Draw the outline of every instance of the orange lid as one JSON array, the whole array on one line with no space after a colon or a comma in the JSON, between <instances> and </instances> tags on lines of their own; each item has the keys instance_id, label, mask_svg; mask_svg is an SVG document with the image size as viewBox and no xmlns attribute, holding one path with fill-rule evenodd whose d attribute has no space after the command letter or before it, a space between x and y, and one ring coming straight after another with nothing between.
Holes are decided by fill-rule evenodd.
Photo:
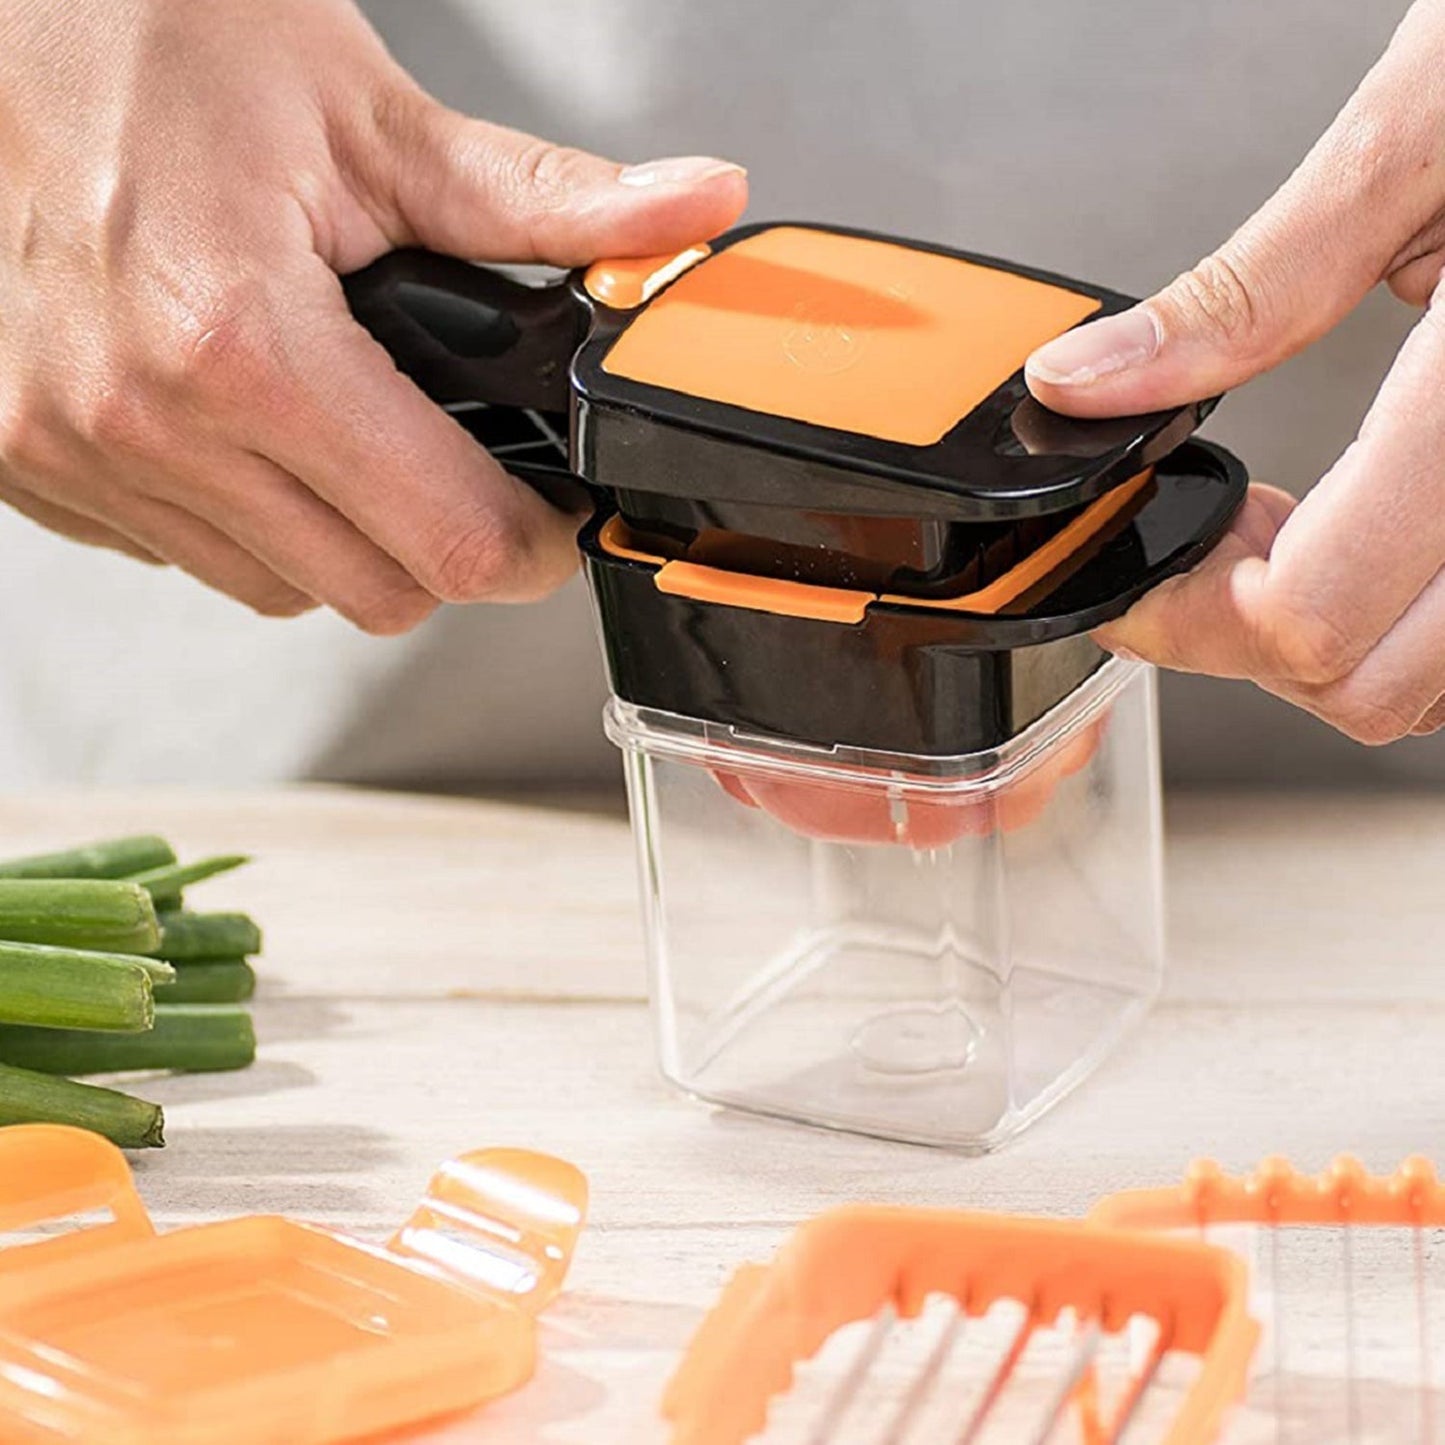
<instances>
[{"instance_id":1,"label":"orange lid","mask_svg":"<svg viewBox=\"0 0 1445 1445\"><path fill-rule=\"evenodd\" d=\"M110 1144L80 1130L40 1125L0 1129L0 1226L14 1230L101 1206L115 1221L103 1228L43 1238L0 1253L0 1439L11 1445L251 1445L260 1440L316 1445L365 1437L475 1405L523 1385L535 1367L535 1314L561 1285L586 1206L586 1180L562 1161L514 1150L478 1151L445 1164L416 1214L387 1250L281 1218L252 1216L156 1235L134 1190L124 1158Z\"/></svg>"},{"instance_id":2,"label":"orange lid","mask_svg":"<svg viewBox=\"0 0 1445 1445\"><path fill-rule=\"evenodd\" d=\"M1033 349L1099 310L1101 301L1027 276L915 247L819 229L779 225L747 236L682 274L631 321L603 360L604 371L622 378L749 410L911 445L933 445L1016 372Z\"/></svg>"}]
</instances>

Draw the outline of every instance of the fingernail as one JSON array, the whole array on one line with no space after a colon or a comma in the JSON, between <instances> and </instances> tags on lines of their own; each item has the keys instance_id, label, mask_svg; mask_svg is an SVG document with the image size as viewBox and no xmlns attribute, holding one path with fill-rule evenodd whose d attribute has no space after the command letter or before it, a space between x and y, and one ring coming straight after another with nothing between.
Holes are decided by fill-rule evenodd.
<instances>
[{"instance_id":1,"label":"fingernail","mask_svg":"<svg viewBox=\"0 0 1445 1445\"><path fill-rule=\"evenodd\" d=\"M1030 377L1053 385L1081 387L1148 362L1157 355L1161 338L1152 311L1140 306L1072 330L1043 346L1028 359L1027 372Z\"/></svg>"},{"instance_id":2,"label":"fingernail","mask_svg":"<svg viewBox=\"0 0 1445 1445\"><path fill-rule=\"evenodd\" d=\"M688 156L667 158L631 165L623 169L617 177L619 183L633 187L645 187L661 185L684 185L693 184L728 173L747 174L742 167L732 162L705 156Z\"/></svg>"}]
</instances>

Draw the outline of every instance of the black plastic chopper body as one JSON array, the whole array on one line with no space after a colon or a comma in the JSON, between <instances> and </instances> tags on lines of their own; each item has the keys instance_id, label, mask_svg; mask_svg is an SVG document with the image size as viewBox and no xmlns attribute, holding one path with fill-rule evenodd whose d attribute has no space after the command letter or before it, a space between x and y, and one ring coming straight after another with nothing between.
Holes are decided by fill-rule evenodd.
<instances>
[{"instance_id":1,"label":"black plastic chopper body","mask_svg":"<svg viewBox=\"0 0 1445 1445\"><path fill-rule=\"evenodd\" d=\"M1030 397L1017 367L934 440L898 440L742 405L629 375L608 363L623 336L675 289L671 324L709 345L708 309L678 312L684 287L732 249L785 229L940 256L1084 297L1096 316L1127 308L1130 297L1011 263L865 232L788 224L745 226L696 251L620 269L640 284L620 297L615 270L595 267L541 287L429 252L397 251L344 281L352 310L410 377L517 476L546 492L560 483L583 483L597 502L578 539L614 694L630 704L812 748L868 749L933 761L998 748L1075 691L1105 660L1089 634L1167 578L1190 569L1223 537L1247 489L1244 468L1227 451L1191 437L1215 402L1113 421L1078 421L1049 412ZM806 317L779 332L847 349L847 328ZM790 277L776 266L754 274L768 306L788 307ZM802 276L798 293L846 309L864 302Z\"/></svg>"}]
</instances>

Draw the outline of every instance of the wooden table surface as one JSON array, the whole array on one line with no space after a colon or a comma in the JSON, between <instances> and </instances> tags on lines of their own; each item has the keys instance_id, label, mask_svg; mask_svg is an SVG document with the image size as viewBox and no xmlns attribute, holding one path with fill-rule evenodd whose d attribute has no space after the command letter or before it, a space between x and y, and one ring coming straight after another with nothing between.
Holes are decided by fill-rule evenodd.
<instances>
[{"instance_id":1,"label":"wooden table surface","mask_svg":"<svg viewBox=\"0 0 1445 1445\"><path fill-rule=\"evenodd\" d=\"M255 1013L263 1048L257 1066L242 1074L148 1079L147 1092L167 1106L169 1148L137 1161L142 1192L162 1227L257 1210L286 1212L380 1239L409 1213L434 1165L458 1150L490 1144L528 1145L570 1158L590 1175L594 1206L566 1296L549 1312L541 1373L528 1390L426 1440L602 1445L658 1439L654 1406L670 1365L724 1278L740 1262L768 1257L792 1224L831 1204L858 1199L1073 1214L1120 1187L1171 1182L1200 1154L1241 1170L1276 1152L1314 1170L1344 1150L1385 1171L1416 1150L1445 1160L1445 800L1362 796L1180 796L1170 804L1171 964L1166 997L1142 1032L1091 1083L999 1155L974 1160L707 1110L670 1092L653 1072L630 836L615 799L492 803L300 788L261 794L46 795L0 801L0 854L126 831L164 831L186 852L245 849L258 858L252 869L206 886L205 907L244 906L265 923L268 945Z\"/></svg>"}]
</instances>

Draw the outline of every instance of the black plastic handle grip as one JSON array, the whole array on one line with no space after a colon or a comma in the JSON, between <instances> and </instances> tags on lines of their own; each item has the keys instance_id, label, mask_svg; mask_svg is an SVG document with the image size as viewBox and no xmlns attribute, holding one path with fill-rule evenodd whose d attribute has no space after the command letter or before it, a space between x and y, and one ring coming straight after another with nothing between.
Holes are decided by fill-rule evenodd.
<instances>
[{"instance_id":1,"label":"black plastic handle grip","mask_svg":"<svg viewBox=\"0 0 1445 1445\"><path fill-rule=\"evenodd\" d=\"M399 369L441 405L469 402L565 414L569 405L569 365L586 327L586 310L567 282L531 287L487 268L424 250L394 251L342 281L353 315L389 352Z\"/></svg>"}]
</instances>

